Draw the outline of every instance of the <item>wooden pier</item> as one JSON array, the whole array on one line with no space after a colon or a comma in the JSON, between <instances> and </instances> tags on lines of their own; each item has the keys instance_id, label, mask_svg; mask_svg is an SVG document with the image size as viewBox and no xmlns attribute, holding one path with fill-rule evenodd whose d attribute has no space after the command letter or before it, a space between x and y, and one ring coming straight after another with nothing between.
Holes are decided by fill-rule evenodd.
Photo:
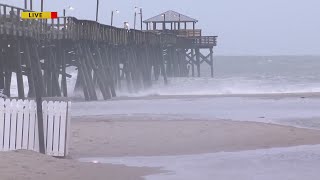
<instances>
[{"instance_id":1,"label":"wooden pier","mask_svg":"<svg viewBox=\"0 0 320 180\"><path fill-rule=\"evenodd\" d=\"M164 13L169 19L161 21L146 20L147 30L143 31L113 27L86 20L79 20L73 17L60 17L56 19L42 20L21 20L20 13L27 10L16 7L0 4L0 89L4 89L4 94L10 97L11 81L13 73L15 73L19 98L34 97L36 94L43 97L68 97L68 86L67 79L72 77L67 72L67 67L74 67L78 70L75 90L83 92L84 100L89 101L98 100L99 93L106 100L116 96L116 89L127 88L129 92L134 92L151 87L153 82L161 80L167 85L169 77L188 77L190 66L194 77L196 67L198 76L200 76L200 63L207 62L211 67L213 77L213 48L216 44L216 36L201 36L201 30L194 29L196 21L186 21L184 15L179 15L179 20L175 21L178 13L171 11ZM157 23L162 23L164 28L160 30L155 28L149 29L150 24L157 28ZM28 94L25 93L24 78L28 81ZM199 51L203 49L209 49L209 55L204 55ZM187 23L193 23L193 29L187 29ZM171 24L171 29L166 29L167 23ZM180 28L181 24L185 25L184 29Z\"/></svg>"},{"instance_id":2,"label":"wooden pier","mask_svg":"<svg viewBox=\"0 0 320 180\"><path fill-rule=\"evenodd\" d=\"M186 63L191 66L191 73L194 78L196 72L199 78L201 75L201 63L207 63L211 68L211 77L215 76L214 75L213 68L213 49L217 44L217 36L202 36L202 29L196 29L196 23L199 21L195 19L171 10L166 12L165 12L144 21L146 25L147 32L152 32L169 33L175 35L177 38L177 42L167 49L168 54L166 58L166 66L169 70L169 75L174 77L181 76L186 76L190 73L186 69ZM176 61L176 58L181 58L181 60ZM197 71L195 71L196 67Z\"/></svg>"}]
</instances>

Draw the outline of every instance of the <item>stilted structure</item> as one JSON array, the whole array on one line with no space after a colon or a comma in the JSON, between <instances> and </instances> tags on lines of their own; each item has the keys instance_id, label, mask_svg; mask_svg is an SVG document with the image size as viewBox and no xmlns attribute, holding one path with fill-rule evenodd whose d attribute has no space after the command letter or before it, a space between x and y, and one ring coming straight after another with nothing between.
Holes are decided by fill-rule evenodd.
<instances>
[{"instance_id":1,"label":"stilted structure","mask_svg":"<svg viewBox=\"0 0 320 180\"><path fill-rule=\"evenodd\" d=\"M69 96L67 79L72 77L67 70L71 66L77 70L77 77L74 90L81 91L85 100L92 101L99 99L99 95L106 100L116 96L116 89L125 88L132 92L151 87L153 82L161 79L164 83L168 83L167 76L188 76L189 69L188 64L193 68L195 63L200 77L200 63L207 62L212 66L212 49L216 42L216 37L201 36L201 31L195 29L191 30L187 29L187 23L191 23L195 26L196 20L191 20L180 14L177 21L177 13L170 11L164 14L170 21L163 20L163 31L150 30L144 31L123 29L101 24L94 21L80 20L73 17L60 17L56 19L44 20L24 20L20 18L21 12L28 11L21 8L0 4L0 89L4 89L4 94L11 98L11 82L13 73L15 75L19 98L34 97L38 94L44 97L65 97ZM210 48L210 54L206 57L199 51L205 48ZM171 22L171 30L167 31L165 26ZM155 27L159 21L152 21ZM180 28L184 22L185 29ZM29 89L26 94L26 86ZM146 26L150 25L148 20Z\"/></svg>"},{"instance_id":2,"label":"stilted structure","mask_svg":"<svg viewBox=\"0 0 320 180\"><path fill-rule=\"evenodd\" d=\"M202 29L196 29L196 23L199 21L195 19L174 11L170 10L170 11L165 12L144 21L146 28L148 32L156 32L162 34L172 34L177 36L177 41L174 46L170 46L165 49L166 60L166 64L168 71L168 75L176 77L179 76L185 76L191 66L191 73L194 78L195 75L195 67L199 78L201 75L201 64L206 63L210 66L211 70L211 76L214 77L213 56L213 49L217 44L217 36L202 36ZM177 60L172 60L176 58Z\"/></svg>"}]
</instances>

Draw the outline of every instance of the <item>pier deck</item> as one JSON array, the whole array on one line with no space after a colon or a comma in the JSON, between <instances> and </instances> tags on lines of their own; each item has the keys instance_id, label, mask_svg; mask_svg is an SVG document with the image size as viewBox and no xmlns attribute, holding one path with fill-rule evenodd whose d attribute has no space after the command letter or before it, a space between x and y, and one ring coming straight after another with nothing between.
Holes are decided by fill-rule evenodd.
<instances>
[{"instance_id":1,"label":"pier deck","mask_svg":"<svg viewBox=\"0 0 320 180\"><path fill-rule=\"evenodd\" d=\"M100 93L105 100L116 96L116 89L127 88L129 92L134 92L151 87L153 82L161 79L167 85L169 77L189 77L189 69L192 65L192 75L194 75L194 63L198 66L198 74L200 75L201 58L207 58L199 53L199 49L207 48L212 49L216 44L216 36L201 36L198 31L169 31L131 30L110 26L87 20L80 20L74 17L60 17L56 19L42 20L26 20L20 18L21 12L28 11L21 8L0 4L0 89L4 89L4 94L10 97L12 72L16 74L19 98L33 97L37 94L46 97L68 97L67 78L71 77L67 72L67 68L71 66L78 70L75 90L83 92L83 97L88 101L97 100ZM27 77L29 87L27 96L24 89L23 77Z\"/></svg>"}]
</instances>

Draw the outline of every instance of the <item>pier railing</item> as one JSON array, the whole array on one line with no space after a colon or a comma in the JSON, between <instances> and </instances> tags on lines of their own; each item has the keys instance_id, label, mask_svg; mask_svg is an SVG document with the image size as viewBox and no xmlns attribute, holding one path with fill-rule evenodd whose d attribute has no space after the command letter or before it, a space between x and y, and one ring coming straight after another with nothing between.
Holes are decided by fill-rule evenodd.
<instances>
[{"instance_id":1,"label":"pier railing","mask_svg":"<svg viewBox=\"0 0 320 180\"><path fill-rule=\"evenodd\" d=\"M201 36L201 29L189 30L175 30L166 32L162 31L150 31L130 30L122 28L118 28L111 26L98 23L96 21L84 20L79 20L73 17L60 17L56 19L38 20L21 19L21 12L30 12L30 11L16 7L3 4L0 4L0 34L15 36L29 37L41 40L55 39L78 40L84 40L102 42L114 45L124 46L129 44L144 45L158 45L156 44L169 45L176 44L178 41L187 43L194 46L199 45L216 46L216 36ZM193 39L192 42L188 38ZM181 40L181 39L186 38L188 39Z\"/></svg>"},{"instance_id":2,"label":"pier railing","mask_svg":"<svg viewBox=\"0 0 320 180\"><path fill-rule=\"evenodd\" d=\"M193 40L193 44L196 45L201 45L199 46L203 45L204 46L209 45L216 46L217 44L217 36L202 36L200 37L194 37Z\"/></svg>"},{"instance_id":3,"label":"pier railing","mask_svg":"<svg viewBox=\"0 0 320 180\"><path fill-rule=\"evenodd\" d=\"M144 44L159 44L161 39L165 39L167 40L162 42L168 42L169 35L165 35L161 38L159 34L155 33L136 30L129 30L101 24L94 21L86 20L79 20L73 17L60 17L56 19L40 20L35 20L21 19L20 17L22 12L31 12L17 7L0 4L0 34L15 36L32 37L40 40L45 39L57 39L80 40L85 40L109 43L113 45ZM176 36L170 36L170 42L175 42Z\"/></svg>"},{"instance_id":4,"label":"pier railing","mask_svg":"<svg viewBox=\"0 0 320 180\"><path fill-rule=\"evenodd\" d=\"M201 37L202 35L202 30L200 29L194 29L196 30L190 29L183 29L179 30L174 30L174 32L177 36L182 37L190 38L191 37Z\"/></svg>"}]
</instances>

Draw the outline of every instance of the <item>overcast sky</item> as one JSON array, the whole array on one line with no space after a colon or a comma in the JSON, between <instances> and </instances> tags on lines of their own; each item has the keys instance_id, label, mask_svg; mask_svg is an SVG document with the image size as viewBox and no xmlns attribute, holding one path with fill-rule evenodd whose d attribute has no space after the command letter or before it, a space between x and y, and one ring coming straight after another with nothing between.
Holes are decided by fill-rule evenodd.
<instances>
[{"instance_id":1,"label":"overcast sky","mask_svg":"<svg viewBox=\"0 0 320 180\"><path fill-rule=\"evenodd\" d=\"M199 20L198 27L203 29L204 34L209 35L219 35L219 44L215 51L220 55L320 55L320 0L116 0L100 0L100 22L110 24L110 18L111 10L119 10L120 14L116 15L114 21L117 26L122 26L124 21L129 21L132 27L133 21L134 7L139 6L143 8L145 19L161 13L167 10L174 10ZM69 15L84 19L95 20L95 12L96 0L44 0L45 6L45 10L62 12L63 7L72 6L76 9L67 13ZM23 0L0 0L1 3L11 4L22 7L23 5ZM35 8L39 11L39 4L40 0L33 0L35 4Z\"/></svg>"}]
</instances>

